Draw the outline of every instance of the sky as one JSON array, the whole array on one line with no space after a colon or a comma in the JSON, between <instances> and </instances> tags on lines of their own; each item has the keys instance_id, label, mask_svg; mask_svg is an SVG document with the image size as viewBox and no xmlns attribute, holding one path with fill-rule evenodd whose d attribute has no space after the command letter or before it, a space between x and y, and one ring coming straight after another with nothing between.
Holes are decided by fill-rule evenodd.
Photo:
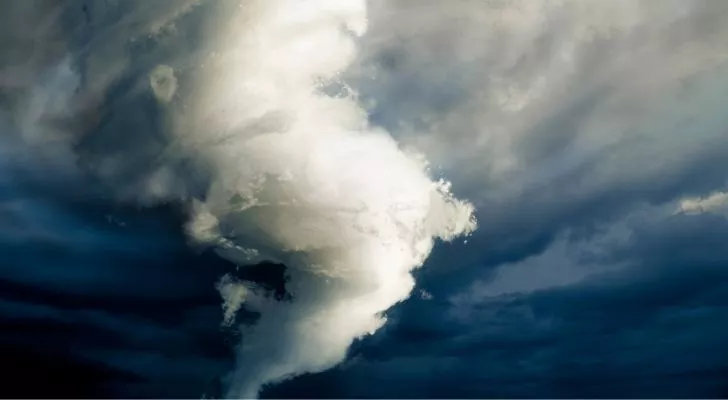
<instances>
[{"instance_id":1,"label":"sky","mask_svg":"<svg viewBox=\"0 0 728 400\"><path fill-rule=\"evenodd\" d=\"M728 397L728 245L728 117L723 110L727 88L728 3L708 0L521 1L517 0L307 0L142 1L34 0L3 3L0 20L0 361L4 374L0 397L231 398L715 398Z\"/></svg>"}]
</instances>

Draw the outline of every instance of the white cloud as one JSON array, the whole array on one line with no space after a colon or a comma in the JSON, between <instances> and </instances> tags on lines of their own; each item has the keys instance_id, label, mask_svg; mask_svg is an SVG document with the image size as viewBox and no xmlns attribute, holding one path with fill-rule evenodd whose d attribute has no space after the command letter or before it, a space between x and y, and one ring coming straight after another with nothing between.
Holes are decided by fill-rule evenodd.
<instances>
[{"instance_id":1,"label":"white cloud","mask_svg":"<svg viewBox=\"0 0 728 400\"><path fill-rule=\"evenodd\" d=\"M87 16L77 16L93 22L80 52L67 42L68 63L48 62L48 68L61 78L29 84L31 104L22 108L27 118L22 133L47 144L51 133L41 122L43 115L62 113L61 118L72 120L79 114L65 108L84 96L95 98L99 113L111 108L103 125L76 132L80 139L58 141L61 147L78 149L66 158L85 161L87 172L96 176L120 200L143 204L173 201L189 208L188 232L197 243L216 247L220 254L240 264L268 260L286 263L292 301L276 301L229 279L219 283L226 323L232 322L236 311L242 306L262 314L255 325L247 328L238 352L238 369L231 373L227 395L234 397L255 397L262 386L303 373L325 370L342 361L351 342L378 329L386 322L381 313L409 296L415 282L410 272L424 263L436 239L449 240L474 230L473 206L450 195L447 182L431 180L426 162L418 155L405 152L385 130L372 127L355 96L329 96L322 93L322 84L335 82L356 56L355 38L367 29L366 3L362 0L258 0L208 3L193 47L184 35L184 23L194 2L155 4L150 2L90 4ZM157 109L147 99L155 99L164 106ZM198 187L198 175L210 177Z\"/></svg>"},{"instance_id":2,"label":"white cloud","mask_svg":"<svg viewBox=\"0 0 728 400\"><path fill-rule=\"evenodd\" d=\"M728 193L722 192L717 192L705 197L688 198L680 201L679 212L690 214L713 213L717 213L724 214L728 213Z\"/></svg>"},{"instance_id":3,"label":"white cloud","mask_svg":"<svg viewBox=\"0 0 728 400\"><path fill-rule=\"evenodd\" d=\"M211 159L217 176L204 201L198 204L197 215L221 235L220 239L258 250L253 261L249 253L228 246L224 254L242 264L263 259L283 261L289 268L291 303L260 298L247 306L262 313L256 325L247 329L238 357L238 371L233 374L228 395L245 397L254 396L262 385L305 372L319 372L343 360L352 341L376 330L385 322L380 313L409 296L414 284L409 272L423 263L436 237L448 240L473 228L470 205L451 198L445 184L431 181L421 160L402 151L386 132L369 127L364 113L352 97L330 97L316 92L316 82L334 79L355 56L354 42L342 25L361 31L365 20L363 1L317 1L302 3L282 1L246 2L240 8L226 9L210 38L209 50L213 55L192 84L195 88L188 111L175 116L185 128L177 133L182 146ZM316 57L310 57L316 49L327 49ZM197 238L210 241L209 233ZM219 243L214 235L210 244Z\"/></svg>"}]
</instances>

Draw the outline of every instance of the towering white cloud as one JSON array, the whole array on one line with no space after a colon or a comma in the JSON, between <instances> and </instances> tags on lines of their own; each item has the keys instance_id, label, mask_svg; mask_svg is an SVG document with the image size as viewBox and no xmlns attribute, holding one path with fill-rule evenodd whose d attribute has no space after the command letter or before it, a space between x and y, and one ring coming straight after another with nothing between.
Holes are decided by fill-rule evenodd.
<instances>
[{"instance_id":1,"label":"towering white cloud","mask_svg":"<svg viewBox=\"0 0 728 400\"><path fill-rule=\"evenodd\" d=\"M177 116L179 146L207 157L216 176L204 200L195 204L189 231L195 239L218 246L224 256L244 264L264 260L282 261L289 267L291 302L282 302L246 291L246 306L261 313L260 321L245 331L239 351L237 371L230 378L228 396L254 397L262 385L305 372L322 371L342 361L352 340L377 330L384 322L383 311L409 296L414 284L410 272L424 262L436 238L449 240L474 228L471 205L452 198L445 183L430 181L425 163L417 155L404 153L388 134L367 124L367 117L351 93L323 94L337 84L336 77L355 57L355 37L365 32L366 18L364 1L260 1L245 1L237 7L221 8L216 30L210 38L211 57L194 80L194 91L184 112Z\"/></svg>"},{"instance_id":2,"label":"towering white cloud","mask_svg":"<svg viewBox=\"0 0 728 400\"><path fill-rule=\"evenodd\" d=\"M29 80L17 96L20 133L28 143L74 150L58 158L78 161L120 201L148 204L163 201L177 202L190 211L187 230L197 244L215 247L219 253L243 266L265 260L283 262L287 266L289 301L274 300L252 286L225 277L219 284L227 324L233 323L236 310L242 307L261 313L255 325L245 326L237 357L237 368L226 381L229 397L255 397L262 386L302 373L326 370L343 360L353 340L377 330L386 321L382 313L409 296L415 284L410 272L424 263L436 239L451 240L476 228L471 204L453 198L447 182L431 180L426 162L420 155L404 151L388 132L371 125L355 94L338 77L357 56L357 39L368 29L365 0L250 0L238 1L164 3L134 2L75 2L62 12L73 23L68 36L59 39L69 56L58 50L39 69L43 80ZM38 6L33 12L44 15L61 32L64 28L56 8Z\"/></svg>"}]
</instances>

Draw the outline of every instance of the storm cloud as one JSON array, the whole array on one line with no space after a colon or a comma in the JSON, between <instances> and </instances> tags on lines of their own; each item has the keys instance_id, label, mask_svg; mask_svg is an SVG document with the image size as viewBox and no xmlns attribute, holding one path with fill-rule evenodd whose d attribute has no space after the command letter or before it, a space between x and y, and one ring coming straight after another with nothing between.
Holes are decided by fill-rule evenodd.
<instances>
[{"instance_id":1,"label":"storm cloud","mask_svg":"<svg viewBox=\"0 0 728 400\"><path fill-rule=\"evenodd\" d=\"M728 5L717 1L499 1L371 0L363 11L318 1L328 18L302 12L286 20L281 1L266 9L260 2L17 2L4 7L0 79L0 169L2 276L3 351L25 367L14 374L30 382L52 382L51 375L68 376L70 396L195 397L203 392L222 395L231 382L219 379L238 366L239 393L292 376L284 366L298 363L304 375L263 389L261 397L403 397L408 398L479 397L727 397L726 307L728 299L726 184L728 157L726 52ZM415 261L407 265L407 290L366 314L385 324L373 335L350 334L327 363L312 361L289 340L273 340L276 324L247 335L256 346L240 350L247 334L220 324L269 304L262 284L241 284L248 278L232 263L250 255L229 244L244 238L295 270L307 271L304 260L267 247L274 241L297 244L296 234L277 236L275 228L299 219L275 220L282 207L236 216L229 194L251 180L248 171L224 176L239 157L276 174L282 158L301 171L305 154L338 154L315 140L289 141L286 148L264 140L247 148L248 138L274 131L308 131L315 121L372 131L381 141L339 140L330 143L352 149L350 156L329 159L343 173L342 161L359 160L363 169L348 169L357 190L371 177L403 176L414 194L420 178L453 182L443 200L463 212L454 198L469 199L478 218L478 230L465 240L435 244L431 256L408 278ZM299 321L325 307L322 299L343 299L344 287L367 291L366 273L344 274L343 285L294 309L282 300L271 314ZM305 193L299 181L268 185L262 197ZM397 176L403 155L420 154L430 165ZM193 134L204 127L215 151L189 152L200 144ZM320 196L310 203L320 220L337 221L326 210ZM304 21L297 36L280 27L292 20ZM356 232L344 230L326 240L361 239ZM336 76L309 92L311 76ZM385 184L379 180L363 198L373 201ZM305 29L313 20L326 27L319 36ZM69 365L95 374L62 375ZM443 230L465 231L466 217ZM332 172L322 166L314 176L325 182ZM265 41L280 52L264 53L256 45ZM339 331L332 332L313 346L322 349ZM217 31L237 15L250 18ZM18 397L27 386L19 383L10 392ZM272 290L283 300L289 285ZM259 41L243 39L257 28ZM261 63L245 64L252 53ZM306 37L319 45L306 48Z\"/></svg>"}]
</instances>

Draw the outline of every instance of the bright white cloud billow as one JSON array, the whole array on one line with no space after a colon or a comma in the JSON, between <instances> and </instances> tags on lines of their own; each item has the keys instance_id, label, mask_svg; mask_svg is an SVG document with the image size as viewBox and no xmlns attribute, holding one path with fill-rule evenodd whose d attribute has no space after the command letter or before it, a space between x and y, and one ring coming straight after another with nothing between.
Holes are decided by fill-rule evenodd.
<instances>
[{"instance_id":1,"label":"bright white cloud billow","mask_svg":"<svg viewBox=\"0 0 728 400\"><path fill-rule=\"evenodd\" d=\"M282 261L290 268L292 302L250 299L247 306L263 314L257 324L246 331L239 353L238 369L230 381L229 396L253 397L262 384L275 382L296 374L324 370L343 360L353 340L377 329L384 321L380 314L409 295L414 285L410 271L423 263L436 237L448 240L473 228L470 205L452 199L443 184L429 181L424 163L412 155L404 154L386 132L369 127L365 115L352 97L329 97L317 92L316 83L331 81L354 57L353 35L362 34L366 19L364 3L356 1L263 1L245 3L220 22L221 29L212 35L210 47L214 53L196 80L191 110L193 131L183 131L181 144L210 156L217 175L204 201L196 205L190 230L194 238L223 244L225 256L245 264L263 259ZM327 49L317 57L312 56L317 49Z\"/></svg>"}]
</instances>

